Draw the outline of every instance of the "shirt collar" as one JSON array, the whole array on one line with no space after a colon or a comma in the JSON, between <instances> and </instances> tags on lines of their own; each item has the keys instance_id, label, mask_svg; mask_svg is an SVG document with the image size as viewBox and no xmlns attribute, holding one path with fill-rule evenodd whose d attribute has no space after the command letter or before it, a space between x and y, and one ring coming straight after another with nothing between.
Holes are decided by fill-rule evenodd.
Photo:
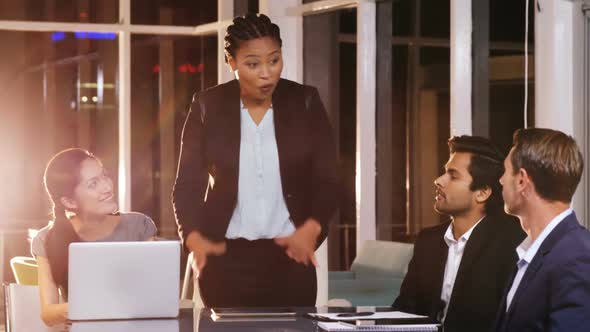
<instances>
[{"instance_id":1,"label":"shirt collar","mask_svg":"<svg viewBox=\"0 0 590 332\"><path fill-rule=\"evenodd\" d=\"M449 246L454 243L461 242L467 242L472 233L475 228L483 219L482 217L481 219L474 224L468 231L463 234L459 240L455 240L453 233L453 223L451 222L448 227L445 233L444 238L444 239L448 246Z\"/></svg>"},{"instance_id":2,"label":"shirt collar","mask_svg":"<svg viewBox=\"0 0 590 332\"><path fill-rule=\"evenodd\" d=\"M245 110L247 109L244 105L243 101L240 98L240 109ZM273 107L272 102L269 107L269 109L272 109Z\"/></svg>"},{"instance_id":3,"label":"shirt collar","mask_svg":"<svg viewBox=\"0 0 590 332\"><path fill-rule=\"evenodd\" d=\"M544 229L535 241L533 242L531 237L529 235L516 249L519 259L526 261L528 265L535 256L541 245L554 228L570 214L574 211L570 208L564 211L552 219L548 225Z\"/></svg>"}]
</instances>

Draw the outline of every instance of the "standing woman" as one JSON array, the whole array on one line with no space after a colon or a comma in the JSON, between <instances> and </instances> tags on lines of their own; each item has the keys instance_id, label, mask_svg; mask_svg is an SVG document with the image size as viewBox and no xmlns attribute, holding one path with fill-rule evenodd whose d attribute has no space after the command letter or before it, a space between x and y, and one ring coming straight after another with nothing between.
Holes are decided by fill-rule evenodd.
<instances>
[{"instance_id":1,"label":"standing woman","mask_svg":"<svg viewBox=\"0 0 590 332\"><path fill-rule=\"evenodd\" d=\"M38 280L41 304L41 317L46 325L51 326L66 321L68 310L67 298L68 282L68 256L69 244L75 242L120 241L143 241L153 239L156 235L155 223L147 216L140 213L118 213L118 207L114 194L112 182L99 159L86 150L74 148L61 151L48 162L44 176L44 185L53 209L53 219L46 227L42 228L32 240L31 251L38 263Z\"/></svg>"},{"instance_id":2,"label":"standing woman","mask_svg":"<svg viewBox=\"0 0 590 332\"><path fill-rule=\"evenodd\" d=\"M250 14L234 19L225 36L225 59L235 74L236 79L195 94L184 128L177 176L173 192L173 203L180 234L187 250L194 253L201 297L207 307L280 306L314 306L316 298L316 259L314 253L326 236L329 222L337 207L338 191L336 150L332 129L316 89L280 78L283 65L279 27L263 14Z\"/></svg>"}]
</instances>

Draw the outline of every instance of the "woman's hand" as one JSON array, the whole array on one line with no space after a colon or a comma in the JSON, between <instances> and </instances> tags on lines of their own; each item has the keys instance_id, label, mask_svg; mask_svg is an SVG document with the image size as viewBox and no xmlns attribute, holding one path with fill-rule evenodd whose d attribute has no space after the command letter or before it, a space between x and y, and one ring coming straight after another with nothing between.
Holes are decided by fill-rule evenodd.
<instances>
[{"instance_id":1,"label":"woman's hand","mask_svg":"<svg viewBox=\"0 0 590 332\"><path fill-rule=\"evenodd\" d=\"M308 266L310 262L317 267L318 265L315 255L315 247L319 236L321 232L321 225L314 219L310 218L291 235L287 237L277 238L275 239L275 243L286 249L286 253L289 257L297 262Z\"/></svg>"},{"instance_id":2,"label":"woman's hand","mask_svg":"<svg viewBox=\"0 0 590 332\"><path fill-rule=\"evenodd\" d=\"M68 303L61 303L56 305L63 320L66 321L68 320Z\"/></svg>"},{"instance_id":3,"label":"woman's hand","mask_svg":"<svg viewBox=\"0 0 590 332\"><path fill-rule=\"evenodd\" d=\"M47 258L41 256L37 256L36 259L38 267L38 282L40 295L41 309L41 318L46 326L52 326L66 322L68 317L68 303L60 303L60 297L57 286L53 279L49 262Z\"/></svg>"},{"instance_id":4,"label":"woman's hand","mask_svg":"<svg viewBox=\"0 0 590 332\"><path fill-rule=\"evenodd\" d=\"M208 256L213 255L217 256L222 255L226 252L226 242L214 242L209 240L204 237L197 231L192 231L188 236L186 240L186 245L189 250L193 253L193 262L192 267L196 277L199 277L199 272L205 267Z\"/></svg>"}]
</instances>

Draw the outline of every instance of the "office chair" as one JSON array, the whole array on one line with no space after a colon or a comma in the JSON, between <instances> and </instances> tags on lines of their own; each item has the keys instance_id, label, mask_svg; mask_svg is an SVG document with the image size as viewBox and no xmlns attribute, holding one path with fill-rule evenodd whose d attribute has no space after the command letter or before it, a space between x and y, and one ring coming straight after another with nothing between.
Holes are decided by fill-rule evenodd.
<instances>
[{"instance_id":1,"label":"office chair","mask_svg":"<svg viewBox=\"0 0 590 332\"><path fill-rule=\"evenodd\" d=\"M11 258L10 263L16 283L20 285L38 285L37 274L37 263L35 259L31 257L18 256Z\"/></svg>"}]
</instances>

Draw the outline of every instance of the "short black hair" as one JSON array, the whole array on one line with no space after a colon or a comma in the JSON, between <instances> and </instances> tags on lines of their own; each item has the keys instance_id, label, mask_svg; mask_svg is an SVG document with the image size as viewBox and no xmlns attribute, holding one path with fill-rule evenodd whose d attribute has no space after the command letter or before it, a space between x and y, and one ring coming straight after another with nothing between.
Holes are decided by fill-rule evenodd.
<instances>
[{"instance_id":1,"label":"short black hair","mask_svg":"<svg viewBox=\"0 0 590 332\"><path fill-rule=\"evenodd\" d=\"M502 188L499 180L504 172L504 167L503 163L506 155L494 144L488 139L483 137L463 135L451 137L448 141L449 151L451 154L457 152L462 152L471 154L470 164L468 170L473 180L470 186L470 190L474 191L480 189L490 188L493 192L485 205L485 213L488 215L496 214L503 210Z\"/></svg>"},{"instance_id":2,"label":"short black hair","mask_svg":"<svg viewBox=\"0 0 590 332\"><path fill-rule=\"evenodd\" d=\"M251 13L234 18L233 23L228 26L224 40L225 54L225 62L228 63L228 56L235 57L236 50L240 47L241 42L258 38L269 37L277 41L280 47L282 47L282 41L280 35L280 28L275 24L264 14L258 14Z\"/></svg>"}]
</instances>

